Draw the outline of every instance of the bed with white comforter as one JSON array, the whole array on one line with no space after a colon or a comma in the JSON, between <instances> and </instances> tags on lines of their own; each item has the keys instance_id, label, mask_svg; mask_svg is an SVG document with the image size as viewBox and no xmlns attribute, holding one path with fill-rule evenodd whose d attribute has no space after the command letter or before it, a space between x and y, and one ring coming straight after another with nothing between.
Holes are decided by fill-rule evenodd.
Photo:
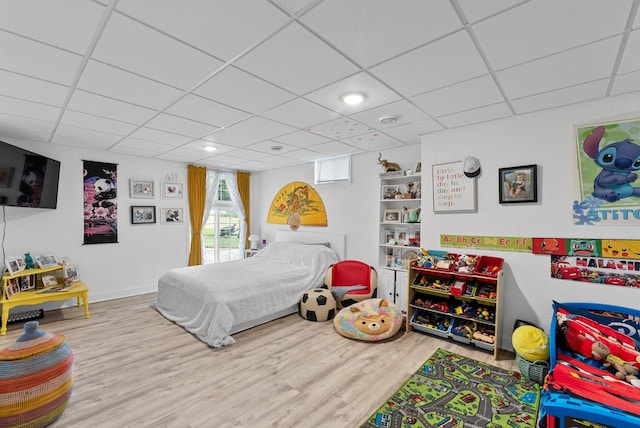
<instances>
[{"instance_id":1,"label":"bed with white comforter","mask_svg":"<svg viewBox=\"0 0 640 428\"><path fill-rule=\"evenodd\" d=\"M295 242L273 242L250 258L220 263L172 269L159 279L156 308L163 316L181 326L212 347L219 347L236 343L231 334L295 312L305 290L322 286L327 267L339 260L338 253L323 245L312 245Z\"/></svg>"}]
</instances>

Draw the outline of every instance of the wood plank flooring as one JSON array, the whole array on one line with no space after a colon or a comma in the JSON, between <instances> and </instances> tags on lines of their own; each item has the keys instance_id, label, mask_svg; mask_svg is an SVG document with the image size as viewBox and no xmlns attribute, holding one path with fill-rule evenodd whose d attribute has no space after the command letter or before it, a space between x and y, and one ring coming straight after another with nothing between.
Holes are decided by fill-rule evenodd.
<instances>
[{"instance_id":1,"label":"wood plank flooring","mask_svg":"<svg viewBox=\"0 0 640 428\"><path fill-rule=\"evenodd\" d=\"M157 296L153 294L90 304L91 317L85 320L82 308L70 308L49 312L40 322L42 330L65 335L75 357L73 394L67 409L52 427L168 427L172 428L215 427L319 427L344 428L357 427L371 414L439 347L512 370L518 370L512 354L502 353L501 360L495 361L489 352L415 332L399 334L382 344L349 340L336 333L331 322L319 323L307 321L295 314L234 335L237 344L219 349L211 348L178 326L162 317L152 306ZM0 347L6 346L22 334L22 324L10 324L7 336L0 337Z\"/></svg>"}]
</instances>

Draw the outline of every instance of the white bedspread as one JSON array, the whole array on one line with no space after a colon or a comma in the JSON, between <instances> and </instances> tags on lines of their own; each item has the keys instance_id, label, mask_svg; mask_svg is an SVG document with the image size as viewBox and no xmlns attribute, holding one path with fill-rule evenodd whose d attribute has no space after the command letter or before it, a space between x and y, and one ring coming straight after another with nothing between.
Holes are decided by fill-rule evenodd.
<instances>
[{"instance_id":1,"label":"white bedspread","mask_svg":"<svg viewBox=\"0 0 640 428\"><path fill-rule=\"evenodd\" d=\"M273 242L250 258L214 264L173 269L159 278L156 309L168 319L180 325L211 346L218 347L235 343L230 333L238 331L237 326L250 327L268 321L270 315L279 313L289 308L295 308L305 291L322 285L327 267L339 260L336 252L322 245L309 245L293 242Z\"/></svg>"}]
</instances>

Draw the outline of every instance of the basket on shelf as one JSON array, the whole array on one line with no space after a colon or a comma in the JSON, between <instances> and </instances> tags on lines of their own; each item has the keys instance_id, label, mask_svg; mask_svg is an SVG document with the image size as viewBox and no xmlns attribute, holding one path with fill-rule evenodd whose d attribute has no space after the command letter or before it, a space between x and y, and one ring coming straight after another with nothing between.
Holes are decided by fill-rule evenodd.
<instances>
[{"instance_id":1,"label":"basket on shelf","mask_svg":"<svg viewBox=\"0 0 640 428\"><path fill-rule=\"evenodd\" d=\"M520 372L525 379L533 381L539 384L539 385L543 385L545 376L549 373L549 364L547 361L539 360L533 362L529 361L523 357L516 353L516 361Z\"/></svg>"}]
</instances>

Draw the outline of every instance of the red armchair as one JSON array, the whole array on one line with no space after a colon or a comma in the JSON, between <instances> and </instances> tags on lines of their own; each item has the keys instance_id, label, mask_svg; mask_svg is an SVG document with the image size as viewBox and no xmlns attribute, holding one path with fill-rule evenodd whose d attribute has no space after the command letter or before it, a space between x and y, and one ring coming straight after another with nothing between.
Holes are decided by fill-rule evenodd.
<instances>
[{"instance_id":1,"label":"red armchair","mask_svg":"<svg viewBox=\"0 0 640 428\"><path fill-rule=\"evenodd\" d=\"M351 304L375 297L377 296L377 271L371 266L358 260L344 260L331 265L328 269L325 276L325 284L335 297L339 308L350 306Z\"/></svg>"}]
</instances>

